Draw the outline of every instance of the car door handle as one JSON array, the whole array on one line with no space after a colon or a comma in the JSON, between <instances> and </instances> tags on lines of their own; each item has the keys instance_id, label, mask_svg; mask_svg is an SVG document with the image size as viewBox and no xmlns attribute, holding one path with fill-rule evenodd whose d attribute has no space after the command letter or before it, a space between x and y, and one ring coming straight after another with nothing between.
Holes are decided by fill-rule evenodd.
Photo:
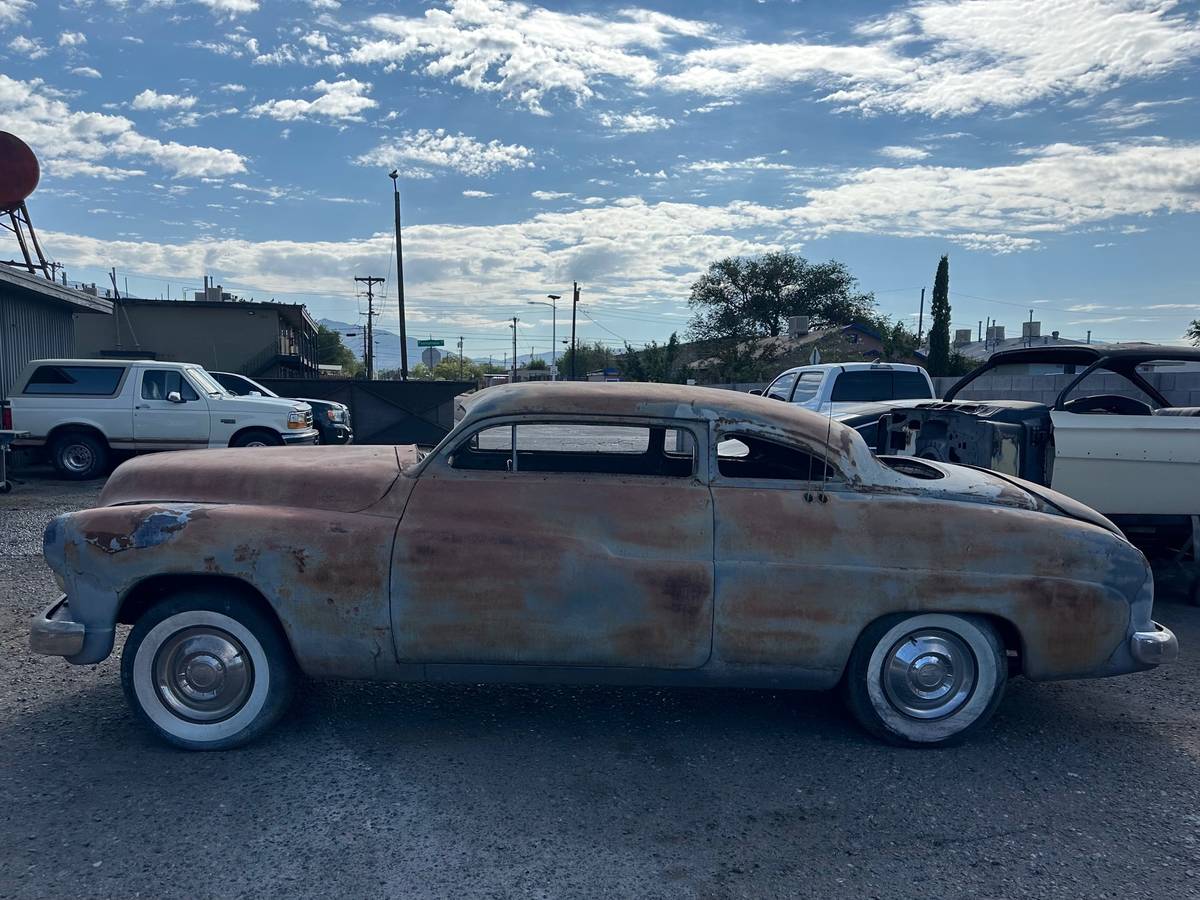
<instances>
[{"instance_id":1,"label":"car door handle","mask_svg":"<svg viewBox=\"0 0 1200 900\"><path fill-rule=\"evenodd\" d=\"M148 409L152 408L147 404L145 405L135 405L134 409L139 409L141 410Z\"/></svg>"}]
</instances>

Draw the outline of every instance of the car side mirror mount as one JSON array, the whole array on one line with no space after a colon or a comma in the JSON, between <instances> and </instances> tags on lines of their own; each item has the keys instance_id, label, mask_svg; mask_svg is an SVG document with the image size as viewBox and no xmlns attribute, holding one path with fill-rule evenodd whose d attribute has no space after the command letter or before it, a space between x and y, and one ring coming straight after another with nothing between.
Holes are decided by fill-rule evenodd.
<instances>
[{"instance_id":1,"label":"car side mirror mount","mask_svg":"<svg viewBox=\"0 0 1200 900\"><path fill-rule=\"evenodd\" d=\"M256 390L252 390L248 392L248 396L255 397L259 397L263 396L261 392Z\"/></svg>"},{"instance_id":2,"label":"car side mirror mount","mask_svg":"<svg viewBox=\"0 0 1200 900\"><path fill-rule=\"evenodd\" d=\"M760 396L764 393L762 389L751 389L747 392L752 395L756 395Z\"/></svg>"},{"instance_id":3,"label":"car side mirror mount","mask_svg":"<svg viewBox=\"0 0 1200 900\"><path fill-rule=\"evenodd\" d=\"M183 403L184 401L179 391L172 391L167 394L166 398L169 402L176 403Z\"/></svg>"}]
</instances>

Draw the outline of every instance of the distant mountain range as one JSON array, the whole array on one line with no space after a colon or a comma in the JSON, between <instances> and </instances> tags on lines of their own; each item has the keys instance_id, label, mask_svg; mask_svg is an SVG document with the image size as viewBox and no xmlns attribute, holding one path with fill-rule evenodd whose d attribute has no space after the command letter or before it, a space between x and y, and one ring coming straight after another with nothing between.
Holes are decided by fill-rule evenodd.
<instances>
[{"instance_id":1,"label":"distant mountain range","mask_svg":"<svg viewBox=\"0 0 1200 900\"><path fill-rule=\"evenodd\" d=\"M377 372L400 367L400 335L377 326L374 330L375 356L375 368ZM343 334L343 342L358 359L362 360L364 352L363 326L330 319L319 319L318 324ZM423 348L417 346L418 338L410 335L407 340L410 369L421 361ZM444 347L436 348L444 354L457 354L457 341L448 339ZM531 358L530 353L517 356L518 367L527 364ZM536 353L533 358L543 359L548 365L551 361L551 352ZM504 355L492 356L490 361L501 366L507 360ZM469 357L479 363L487 363L490 357ZM445 332L443 328L436 326L431 330ZM352 332L354 337L345 336Z\"/></svg>"}]
</instances>

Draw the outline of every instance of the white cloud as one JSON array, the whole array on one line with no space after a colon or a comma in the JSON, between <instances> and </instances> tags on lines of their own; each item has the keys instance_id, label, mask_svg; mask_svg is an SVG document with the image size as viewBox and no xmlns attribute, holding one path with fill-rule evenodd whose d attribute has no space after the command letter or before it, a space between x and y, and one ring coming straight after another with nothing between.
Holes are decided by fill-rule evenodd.
<instances>
[{"instance_id":1,"label":"white cloud","mask_svg":"<svg viewBox=\"0 0 1200 900\"><path fill-rule=\"evenodd\" d=\"M734 43L687 52L678 70L664 79L666 87L726 97L796 83L811 83L829 90L824 99L842 108L933 115L965 115L986 107L1015 108L1056 95L1091 94L1135 78L1157 77L1180 67L1200 55L1200 31L1191 17L1176 12L1174 0L1062 0L1052 3L1039 0L918 0L902 11L859 28L863 43L842 45L799 42L771 44Z\"/></svg>"},{"instance_id":2,"label":"white cloud","mask_svg":"<svg viewBox=\"0 0 1200 900\"><path fill-rule=\"evenodd\" d=\"M682 171L692 173L698 173L714 176L721 176L758 171L793 172L797 168L790 164L770 161L765 155L737 160L700 160L687 163L681 167Z\"/></svg>"},{"instance_id":3,"label":"white cloud","mask_svg":"<svg viewBox=\"0 0 1200 900\"><path fill-rule=\"evenodd\" d=\"M505 296L537 296L549 285L580 279L595 302L681 298L698 273L714 258L801 246L806 240L836 231L937 237L970 247L1000 252L1036 247L1047 235L1072 230L1083 232L1129 215L1200 213L1200 143L1174 145L1110 145L1094 148L1060 145L1041 148L1010 165L973 169L911 165L860 170L833 188L808 191L795 206L774 206L738 201L718 205L672 202L649 203L634 195L564 210L539 212L520 221L486 225L430 224L411 226L405 233L405 269L419 301L413 316L454 322L464 295L476 295L484 283L505 285ZM340 296L351 275L370 269L389 252L391 234L385 228L373 236L323 242L204 239L174 244L103 239L63 234L47 235L57 254L78 265L119 266L175 278L202 270L219 271L227 284L270 293L329 291ZM500 322L504 313L483 307L485 317Z\"/></svg>"},{"instance_id":4,"label":"white cloud","mask_svg":"<svg viewBox=\"0 0 1200 900\"><path fill-rule=\"evenodd\" d=\"M930 155L928 151L922 148L911 146L893 145L883 147L878 150L879 154L892 159L903 161L912 161L925 159Z\"/></svg>"},{"instance_id":5,"label":"white cloud","mask_svg":"<svg viewBox=\"0 0 1200 900\"><path fill-rule=\"evenodd\" d=\"M230 93L239 93L243 92L247 89L244 85L236 83L228 83L220 86L218 89L223 92Z\"/></svg>"},{"instance_id":6,"label":"white cloud","mask_svg":"<svg viewBox=\"0 0 1200 900\"><path fill-rule=\"evenodd\" d=\"M209 8L215 13L233 16L257 11L260 5L258 0L195 0Z\"/></svg>"},{"instance_id":7,"label":"white cloud","mask_svg":"<svg viewBox=\"0 0 1200 900\"><path fill-rule=\"evenodd\" d=\"M377 101L365 95L371 90L371 84L354 79L344 79L333 82L321 80L309 88L319 95L315 100L291 99L270 100L250 108L249 115L256 117L265 115L280 121L289 121L320 118L345 121L362 121L361 113L377 106Z\"/></svg>"},{"instance_id":8,"label":"white cloud","mask_svg":"<svg viewBox=\"0 0 1200 900\"><path fill-rule=\"evenodd\" d=\"M540 190L536 190L531 193L532 198L542 201L547 201L571 198L572 194L565 192L559 192Z\"/></svg>"},{"instance_id":9,"label":"white cloud","mask_svg":"<svg viewBox=\"0 0 1200 900\"><path fill-rule=\"evenodd\" d=\"M451 134L442 129L434 130L422 129L416 132L408 132L392 142L386 143L357 158L359 165L398 166L415 166L418 173L428 175L420 167L447 169L474 176L487 176L504 169L518 169L532 166L532 151L522 145L506 145L495 139L485 143L463 134Z\"/></svg>"},{"instance_id":10,"label":"white cloud","mask_svg":"<svg viewBox=\"0 0 1200 900\"><path fill-rule=\"evenodd\" d=\"M1200 213L1200 143L1156 144L1106 144L1095 148L1059 143L1031 150L1017 163L978 168L927 166L880 167L857 170L832 187L803 191L804 205L787 212L784 218L804 232L822 234L842 231L944 236L970 246L1009 251L1036 246L1045 235L1069 231L1121 217L1168 213Z\"/></svg>"},{"instance_id":11,"label":"white cloud","mask_svg":"<svg viewBox=\"0 0 1200 900\"><path fill-rule=\"evenodd\" d=\"M32 59L38 59L44 57L48 52L47 48L37 39L21 35L14 38L8 45L11 50L26 56Z\"/></svg>"},{"instance_id":12,"label":"white cloud","mask_svg":"<svg viewBox=\"0 0 1200 900\"><path fill-rule=\"evenodd\" d=\"M72 47L81 46L87 42L86 36L80 32L64 32L59 35L58 46Z\"/></svg>"},{"instance_id":13,"label":"white cloud","mask_svg":"<svg viewBox=\"0 0 1200 900\"><path fill-rule=\"evenodd\" d=\"M160 141L140 134L130 120L122 116L72 110L61 94L38 79L25 82L0 74L0 118L6 128L20 134L37 152L51 174L64 176L93 173L106 178L122 178L143 174L142 170L113 167L109 160L135 160L142 164L149 163L176 177L220 177L245 171L245 160L233 150Z\"/></svg>"},{"instance_id":14,"label":"white cloud","mask_svg":"<svg viewBox=\"0 0 1200 900\"><path fill-rule=\"evenodd\" d=\"M598 118L601 125L607 128L623 133L642 133L665 129L675 124L673 119L639 111L626 114L601 113Z\"/></svg>"},{"instance_id":15,"label":"white cloud","mask_svg":"<svg viewBox=\"0 0 1200 900\"><path fill-rule=\"evenodd\" d=\"M468 198L490 198L494 197L494 194L480 190L462 190L462 196Z\"/></svg>"},{"instance_id":16,"label":"white cloud","mask_svg":"<svg viewBox=\"0 0 1200 900\"><path fill-rule=\"evenodd\" d=\"M196 98L192 96L167 93L159 93L152 89L145 89L134 97L130 105L133 110L170 110L174 109L185 110L195 106Z\"/></svg>"},{"instance_id":17,"label":"white cloud","mask_svg":"<svg viewBox=\"0 0 1200 900\"><path fill-rule=\"evenodd\" d=\"M597 85L605 79L616 79L638 87L651 87L658 75L658 64L643 51L662 51L673 38L706 36L711 26L650 11L624 9L605 19L597 15L564 13L502 0L449 0L445 8L428 9L422 17L375 15L366 22L379 37L362 41L346 55L336 55L330 62L400 64L412 57L422 62L426 75L451 77L454 82L472 90L496 92L536 112L542 112L542 102L550 92L561 92L580 102L595 95Z\"/></svg>"},{"instance_id":18,"label":"white cloud","mask_svg":"<svg viewBox=\"0 0 1200 900\"><path fill-rule=\"evenodd\" d=\"M95 68L86 66L71 68L71 73L78 76L96 79L102 78L102 74Z\"/></svg>"},{"instance_id":19,"label":"white cloud","mask_svg":"<svg viewBox=\"0 0 1200 900\"><path fill-rule=\"evenodd\" d=\"M34 8L33 0L0 0L0 26L17 23L28 18Z\"/></svg>"}]
</instances>

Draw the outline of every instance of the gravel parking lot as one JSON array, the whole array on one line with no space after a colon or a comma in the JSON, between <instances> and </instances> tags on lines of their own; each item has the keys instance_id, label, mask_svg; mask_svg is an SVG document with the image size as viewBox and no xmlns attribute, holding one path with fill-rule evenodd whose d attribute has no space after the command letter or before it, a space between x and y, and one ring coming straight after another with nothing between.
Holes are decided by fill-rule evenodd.
<instances>
[{"instance_id":1,"label":"gravel parking lot","mask_svg":"<svg viewBox=\"0 0 1200 900\"><path fill-rule=\"evenodd\" d=\"M309 684L284 724L252 747L227 753L189 754L166 748L134 723L121 696L117 659L83 668L28 653L27 620L54 596L55 586L40 557L40 532L50 516L92 504L100 484L68 485L35 473L0 503L0 898L20 897L569 896L756 897L760 896L1153 898L1195 896L1200 887L1200 636L1200 610L1161 598L1155 614L1178 633L1184 653L1175 665L1152 673L1103 681L1048 684L1014 681L990 729L967 746L936 752L894 750L866 738L843 714L835 697L756 691Z\"/></svg>"}]
</instances>

